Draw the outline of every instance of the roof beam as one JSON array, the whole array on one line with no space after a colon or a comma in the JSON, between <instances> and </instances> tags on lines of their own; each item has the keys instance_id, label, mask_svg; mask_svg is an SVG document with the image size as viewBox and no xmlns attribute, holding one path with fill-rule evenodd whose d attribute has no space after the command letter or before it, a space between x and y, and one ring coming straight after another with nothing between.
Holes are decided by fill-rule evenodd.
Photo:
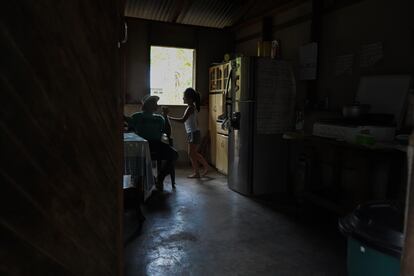
<instances>
[{"instance_id":1,"label":"roof beam","mask_svg":"<svg viewBox=\"0 0 414 276\"><path fill-rule=\"evenodd\" d=\"M183 19L187 13L192 4L193 1L191 0L178 0L170 22L176 23L180 23Z\"/></svg>"}]
</instances>

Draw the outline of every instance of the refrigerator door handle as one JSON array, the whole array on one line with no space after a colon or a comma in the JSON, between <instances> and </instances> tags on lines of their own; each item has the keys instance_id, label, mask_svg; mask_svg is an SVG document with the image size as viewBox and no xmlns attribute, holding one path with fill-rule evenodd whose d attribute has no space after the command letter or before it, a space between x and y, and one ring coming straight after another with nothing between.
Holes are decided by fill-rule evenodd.
<instances>
[{"instance_id":1,"label":"refrigerator door handle","mask_svg":"<svg viewBox=\"0 0 414 276\"><path fill-rule=\"evenodd\" d=\"M229 76L227 81L226 90L224 94L225 96L225 113L226 115L224 120L220 127L223 129L229 129L230 127L231 121L230 123L232 111L232 103L233 99L232 98L230 88L229 90L230 85L229 85L232 79L233 69L231 69L228 76Z\"/></svg>"}]
</instances>

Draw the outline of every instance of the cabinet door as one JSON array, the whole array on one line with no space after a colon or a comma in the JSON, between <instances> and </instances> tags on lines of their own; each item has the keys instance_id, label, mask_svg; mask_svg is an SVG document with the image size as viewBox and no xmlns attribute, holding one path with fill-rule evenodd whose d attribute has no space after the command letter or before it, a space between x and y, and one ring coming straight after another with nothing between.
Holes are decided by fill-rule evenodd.
<instances>
[{"instance_id":1,"label":"cabinet door","mask_svg":"<svg viewBox=\"0 0 414 276\"><path fill-rule=\"evenodd\" d=\"M210 161L213 166L216 166L216 138L217 132L216 128L217 110L216 102L217 94L213 94L209 96L209 121L210 141Z\"/></svg>"},{"instance_id":2,"label":"cabinet door","mask_svg":"<svg viewBox=\"0 0 414 276\"><path fill-rule=\"evenodd\" d=\"M216 143L217 143L216 150L216 167L218 171L224 174L227 174L228 170L228 136L219 134L217 134L217 138Z\"/></svg>"},{"instance_id":3,"label":"cabinet door","mask_svg":"<svg viewBox=\"0 0 414 276\"><path fill-rule=\"evenodd\" d=\"M217 90L222 90L223 88L223 69L222 65L218 65L217 67L216 65L216 86Z\"/></svg>"},{"instance_id":4,"label":"cabinet door","mask_svg":"<svg viewBox=\"0 0 414 276\"><path fill-rule=\"evenodd\" d=\"M209 88L210 92L216 90L216 72L215 67L211 67L210 69L209 67Z\"/></svg>"},{"instance_id":5,"label":"cabinet door","mask_svg":"<svg viewBox=\"0 0 414 276\"><path fill-rule=\"evenodd\" d=\"M216 121L218 117L218 116L223 114L225 111L225 97L223 93L219 93L221 94L217 94L215 98L216 114Z\"/></svg>"}]
</instances>

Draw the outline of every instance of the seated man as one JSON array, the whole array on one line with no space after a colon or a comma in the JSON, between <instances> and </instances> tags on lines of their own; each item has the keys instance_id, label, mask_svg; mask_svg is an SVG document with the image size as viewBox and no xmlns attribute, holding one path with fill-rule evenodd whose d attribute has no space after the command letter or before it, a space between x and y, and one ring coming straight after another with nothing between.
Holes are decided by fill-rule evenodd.
<instances>
[{"instance_id":1,"label":"seated man","mask_svg":"<svg viewBox=\"0 0 414 276\"><path fill-rule=\"evenodd\" d=\"M156 186L158 190L163 190L163 183L165 176L171 172L175 162L178 158L178 153L174 148L166 144L161 141L165 122L163 116L153 113L157 110L159 97L147 95L142 99L142 111L132 114L131 118L128 119L128 125L133 128L136 133L148 141L151 153L155 154L157 160L165 160L160 168Z\"/></svg>"}]
</instances>

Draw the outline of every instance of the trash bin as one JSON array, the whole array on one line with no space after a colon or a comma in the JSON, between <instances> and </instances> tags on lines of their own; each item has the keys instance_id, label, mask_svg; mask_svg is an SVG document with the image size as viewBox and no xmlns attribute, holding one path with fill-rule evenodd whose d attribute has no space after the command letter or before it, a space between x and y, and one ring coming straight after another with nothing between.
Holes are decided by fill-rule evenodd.
<instances>
[{"instance_id":1,"label":"trash bin","mask_svg":"<svg viewBox=\"0 0 414 276\"><path fill-rule=\"evenodd\" d=\"M349 276L398 276L400 272L400 261L403 244L403 233L404 213L403 208L392 202L372 202L358 206L350 215L339 220L339 229L347 238L347 267Z\"/></svg>"}]
</instances>

